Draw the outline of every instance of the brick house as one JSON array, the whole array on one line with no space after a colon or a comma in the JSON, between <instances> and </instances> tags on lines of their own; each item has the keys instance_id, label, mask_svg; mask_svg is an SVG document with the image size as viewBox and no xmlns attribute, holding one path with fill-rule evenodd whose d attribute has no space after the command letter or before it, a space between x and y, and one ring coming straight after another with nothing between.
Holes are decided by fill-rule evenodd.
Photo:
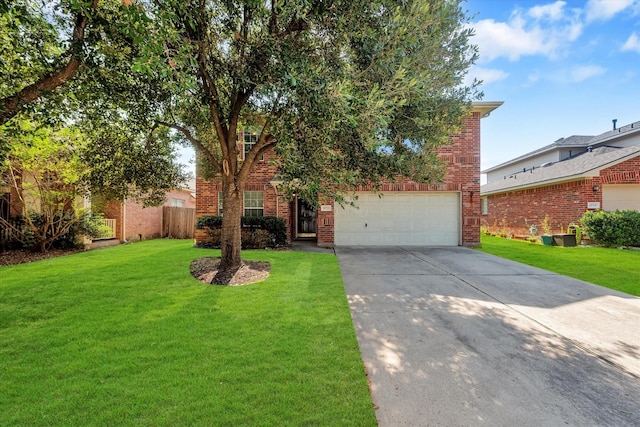
<instances>
[{"instance_id":1,"label":"brick house","mask_svg":"<svg viewBox=\"0 0 640 427\"><path fill-rule=\"evenodd\" d=\"M554 232L566 232L569 223L578 223L585 211L592 209L617 210L640 210L640 121L617 128L614 120L613 129L597 136L573 136L560 139L549 145L484 171L487 176L487 183L480 188L483 208L482 225L495 231L504 230L509 233L527 235L532 224L539 226L547 215Z\"/></svg>"},{"instance_id":2,"label":"brick house","mask_svg":"<svg viewBox=\"0 0 640 427\"><path fill-rule=\"evenodd\" d=\"M109 237L117 242L144 240L165 237L163 229L164 207L196 208L194 189L189 188L169 190L166 194L166 199L164 205L145 207L141 203L129 198L122 202L109 202L104 206L99 208L105 219L113 221L113 235Z\"/></svg>"},{"instance_id":3,"label":"brick house","mask_svg":"<svg viewBox=\"0 0 640 427\"><path fill-rule=\"evenodd\" d=\"M277 191L277 170L269 161L276 155L272 152L265 153L264 158L254 166L245 189L244 198L244 215L277 216L286 219L288 240L307 239L315 241L318 246L349 245L421 245L474 246L480 243L480 121L503 103L501 102L479 102L473 104L472 113L466 118L462 131L452 137L452 144L438 150L440 157L447 165L447 172L444 182L434 185L420 184L404 179L382 185L382 198L372 192L370 187L359 187L355 189L358 199L356 208L334 204L333 200L319 200L319 209L314 209L303 199L285 200ZM221 214L223 209L221 199L222 183L214 179L208 181L196 176L196 217ZM244 131L237 139L245 146L244 153L255 143L256 135ZM196 230L196 243L206 242L208 237L205 231Z\"/></svg>"}]
</instances>

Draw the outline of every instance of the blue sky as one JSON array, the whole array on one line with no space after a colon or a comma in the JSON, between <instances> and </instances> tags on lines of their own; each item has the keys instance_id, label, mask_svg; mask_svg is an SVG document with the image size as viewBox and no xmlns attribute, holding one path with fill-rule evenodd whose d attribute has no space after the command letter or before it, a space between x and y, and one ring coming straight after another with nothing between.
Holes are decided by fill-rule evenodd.
<instances>
[{"instance_id":1,"label":"blue sky","mask_svg":"<svg viewBox=\"0 0 640 427\"><path fill-rule=\"evenodd\" d=\"M468 75L483 80L484 101L505 101L503 105L482 121L482 170L491 167L571 135L597 135L612 129L612 119L618 119L618 126L640 120L640 0L567 0L563 1L469 0L462 6L470 13L475 34L471 42L478 46L480 58Z\"/></svg>"}]
</instances>

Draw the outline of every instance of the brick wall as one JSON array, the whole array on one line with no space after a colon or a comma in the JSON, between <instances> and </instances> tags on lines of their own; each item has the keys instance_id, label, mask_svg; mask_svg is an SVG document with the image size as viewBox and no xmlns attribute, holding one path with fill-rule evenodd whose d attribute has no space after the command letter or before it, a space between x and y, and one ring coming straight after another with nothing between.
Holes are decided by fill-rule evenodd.
<instances>
[{"instance_id":1,"label":"brick wall","mask_svg":"<svg viewBox=\"0 0 640 427\"><path fill-rule=\"evenodd\" d=\"M102 212L105 218L116 219L116 239L121 241L154 239L162 236L162 228L163 210L162 206L171 206L171 199L180 199L185 201L184 208L194 208L195 206L190 191L176 189L166 193L165 203L159 207L145 207L132 199L127 199L124 205L120 202L108 202L105 209Z\"/></svg>"},{"instance_id":2,"label":"brick wall","mask_svg":"<svg viewBox=\"0 0 640 427\"><path fill-rule=\"evenodd\" d=\"M602 184L640 184L640 156L635 158L634 158L618 164L609 168L602 170L600 174Z\"/></svg>"},{"instance_id":3,"label":"brick wall","mask_svg":"<svg viewBox=\"0 0 640 427\"><path fill-rule=\"evenodd\" d=\"M452 144L441 148L437 151L441 160L447 165L447 173L442 183L432 185L415 183L406 179L401 179L393 183L386 183L382 185L381 191L460 191L462 203L462 241L465 246L479 245L480 239L480 215L481 211L479 194L480 188L480 127L481 113L475 112L467 117L460 133L451 137ZM268 184L278 170L269 165L269 160L274 153L266 153L264 161L255 165L245 190L249 191L254 190L264 191L265 215L275 215L276 207L276 199L275 190ZM208 182L199 177L197 177L196 218L207 215L217 215L218 192L222 190L222 185L213 180ZM331 212L318 210L317 225L317 245L330 246L334 241L334 208L332 200L326 200L319 203L332 206ZM287 203L279 197L278 214L287 221L287 232L290 239L294 237L295 209L293 203ZM203 242L208 238L202 230L196 230L196 242ZM371 187L364 186L354 189L358 191L370 191Z\"/></svg>"},{"instance_id":4,"label":"brick wall","mask_svg":"<svg viewBox=\"0 0 640 427\"><path fill-rule=\"evenodd\" d=\"M276 155L272 151L264 154L264 160L256 162L245 187L245 191L263 191L264 203L264 216L278 216L285 219L288 239L292 239L293 209L293 204L283 199L270 184L277 172L277 167L270 165L270 160ZM218 215L218 193L222 191L222 183L215 180L207 181L198 176L196 179L196 188L197 192L196 201L196 218L211 215ZM207 241L208 237L205 231L201 230L196 230L195 235L196 242L201 243Z\"/></svg>"},{"instance_id":5,"label":"brick wall","mask_svg":"<svg viewBox=\"0 0 640 427\"><path fill-rule=\"evenodd\" d=\"M578 222L587 208L588 202L598 202L602 205L602 184L640 184L640 157L636 157L601 171L599 176L568 182L510 192L488 196L488 214L482 216L481 224L494 231L502 231L528 236L530 224L536 224L541 234L540 225L547 214L554 232L566 232L567 226L572 222Z\"/></svg>"},{"instance_id":6,"label":"brick wall","mask_svg":"<svg viewBox=\"0 0 640 427\"><path fill-rule=\"evenodd\" d=\"M488 215L483 215L482 224L493 231L504 231L508 234L529 235L529 228L533 223L537 226L540 235L542 233L541 224L546 216L550 217L549 221L554 233L565 232L569 224L578 221L587 209L587 202L601 201L601 189L597 192L593 192L593 186L599 183L599 178L583 179L575 181L493 195L488 197Z\"/></svg>"}]
</instances>

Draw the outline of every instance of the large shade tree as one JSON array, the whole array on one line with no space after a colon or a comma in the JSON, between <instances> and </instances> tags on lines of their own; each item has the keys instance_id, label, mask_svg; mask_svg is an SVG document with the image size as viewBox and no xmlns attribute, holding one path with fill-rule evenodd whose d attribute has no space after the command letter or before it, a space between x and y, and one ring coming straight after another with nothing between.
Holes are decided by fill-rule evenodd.
<instances>
[{"instance_id":1,"label":"large shade tree","mask_svg":"<svg viewBox=\"0 0 640 427\"><path fill-rule=\"evenodd\" d=\"M135 198L152 205L163 204L166 191L182 184L184 178L175 158L175 142L167 129L154 127L153 115L166 93L161 91L153 80L155 76L131 72L131 64L137 53L131 43L120 30L125 23L123 13L132 3L125 0L59 0L44 2L37 0L17 0L9 2L0 1L0 161L13 149L30 149L33 136L20 125L25 120L46 128L57 129L66 127L82 129L82 150L76 151L86 170L83 186L110 199Z\"/></svg>"},{"instance_id":2,"label":"large shade tree","mask_svg":"<svg viewBox=\"0 0 640 427\"><path fill-rule=\"evenodd\" d=\"M157 116L157 122L179 132L198 149L202 174L222 180L224 203L221 269L235 269L241 265L240 223L244 187L253 166L266 150L275 149L286 189L303 195L322 194L339 198L356 184L374 183L404 175L421 182L439 180L444 172L433 149L448 142L473 99L479 96L476 83L465 87L463 78L476 57L476 48L470 44L471 31L459 0L321 0L299 1L271 0L222 1L206 0L140 0L127 10L129 22L123 29L141 55L133 65L134 72L162 78L161 90L170 92ZM258 141L243 157L235 137L240 127L257 130Z\"/></svg>"}]
</instances>

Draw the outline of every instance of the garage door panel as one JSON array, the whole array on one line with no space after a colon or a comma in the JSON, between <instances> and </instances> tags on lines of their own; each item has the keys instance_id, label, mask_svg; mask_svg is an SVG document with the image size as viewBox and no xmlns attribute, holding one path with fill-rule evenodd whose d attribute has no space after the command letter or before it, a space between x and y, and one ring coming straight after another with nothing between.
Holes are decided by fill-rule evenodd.
<instances>
[{"instance_id":1,"label":"garage door panel","mask_svg":"<svg viewBox=\"0 0 640 427\"><path fill-rule=\"evenodd\" d=\"M620 184L616 185L603 185L603 209L608 211L621 210L633 210L640 211L640 185L634 184Z\"/></svg>"},{"instance_id":2,"label":"garage door panel","mask_svg":"<svg viewBox=\"0 0 640 427\"><path fill-rule=\"evenodd\" d=\"M460 233L459 192L389 192L381 198L374 194L360 193L355 203L359 208L350 207L336 207L335 218L335 245L443 245L454 246L459 244Z\"/></svg>"}]
</instances>

